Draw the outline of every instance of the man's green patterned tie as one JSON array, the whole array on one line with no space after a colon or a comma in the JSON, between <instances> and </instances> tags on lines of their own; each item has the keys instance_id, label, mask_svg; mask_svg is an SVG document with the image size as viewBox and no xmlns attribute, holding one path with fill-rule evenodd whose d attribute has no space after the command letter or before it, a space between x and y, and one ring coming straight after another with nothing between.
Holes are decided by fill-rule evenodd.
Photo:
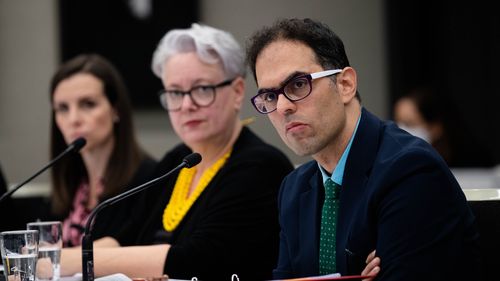
<instances>
[{"instance_id":1,"label":"man's green patterned tie","mask_svg":"<svg viewBox=\"0 0 500 281\"><path fill-rule=\"evenodd\" d=\"M339 200L340 186L334 182L329 178L324 182L325 190L325 199L322 210L320 237L319 266L319 273L322 275L334 273L336 272L336 231Z\"/></svg>"}]
</instances>

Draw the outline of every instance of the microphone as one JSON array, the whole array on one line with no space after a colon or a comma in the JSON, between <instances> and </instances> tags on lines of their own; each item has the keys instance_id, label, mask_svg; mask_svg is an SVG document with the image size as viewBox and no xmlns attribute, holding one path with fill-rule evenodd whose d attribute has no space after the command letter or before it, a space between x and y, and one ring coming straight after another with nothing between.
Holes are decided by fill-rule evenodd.
<instances>
[{"instance_id":1,"label":"microphone","mask_svg":"<svg viewBox=\"0 0 500 281\"><path fill-rule=\"evenodd\" d=\"M169 176L173 173L185 167L190 168L195 166L201 162L202 158L199 153L191 153L185 157L179 165L165 174L141 185L128 190L104 201L97 205L91 212L87 220L82 239L82 281L94 281L94 271L93 248L93 243L91 233L96 215L104 208L114 204L126 198L144 190Z\"/></svg>"},{"instance_id":2,"label":"microphone","mask_svg":"<svg viewBox=\"0 0 500 281\"><path fill-rule=\"evenodd\" d=\"M7 192L4 193L0 198L0 203L7 198L21 187L32 180L51 166L60 159L72 151L77 152L86 144L86 141L82 136L74 141L70 144L69 144L67 148L55 158L51 161L44 167L29 178L17 185L13 188Z\"/></svg>"}]
</instances>

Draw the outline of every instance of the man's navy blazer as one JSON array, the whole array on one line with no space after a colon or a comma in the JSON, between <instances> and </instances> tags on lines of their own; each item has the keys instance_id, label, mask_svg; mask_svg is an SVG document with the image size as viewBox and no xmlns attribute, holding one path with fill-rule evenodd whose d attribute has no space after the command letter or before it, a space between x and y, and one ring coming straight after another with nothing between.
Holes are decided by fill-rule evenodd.
<instances>
[{"instance_id":1,"label":"man's navy blazer","mask_svg":"<svg viewBox=\"0 0 500 281\"><path fill-rule=\"evenodd\" d=\"M376 248L376 255L381 258L381 271L375 280L479 280L478 273L479 264L478 235L474 225L474 219L461 188L445 163L429 144L399 129L393 122L383 122L363 108L359 125L347 159L341 190L337 226L336 248L337 271L343 275L360 274L365 265L366 256ZM286 177L282 184L279 196L280 242L279 262L273 274L276 279L319 275L319 235L321 211L324 198L324 191L321 174L315 160L301 166Z\"/></svg>"}]
</instances>

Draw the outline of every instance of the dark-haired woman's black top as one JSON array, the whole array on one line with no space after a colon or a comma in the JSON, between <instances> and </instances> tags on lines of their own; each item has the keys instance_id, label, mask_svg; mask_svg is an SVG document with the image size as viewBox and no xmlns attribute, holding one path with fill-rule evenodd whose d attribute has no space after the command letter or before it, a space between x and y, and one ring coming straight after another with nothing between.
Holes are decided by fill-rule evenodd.
<instances>
[{"instance_id":1,"label":"dark-haired woman's black top","mask_svg":"<svg viewBox=\"0 0 500 281\"><path fill-rule=\"evenodd\" d=\"M137 195L134 195L105 208L100 211L96 217L92 232L92 236L93 240L108 236L114 237L116 239L120 242L122 246L128 246L134 244L136 237L133 233L129 233L129 229L131 229L132 222L130 218L135 211L134 208L139 198ZM157 161L147 156L141 163L139 167L136 171L132 179L123 191L140 185L150 180L152 177L156 168ZM101 202L106 199L108 198L103 198Z\"/></svg>"}]
</instances>

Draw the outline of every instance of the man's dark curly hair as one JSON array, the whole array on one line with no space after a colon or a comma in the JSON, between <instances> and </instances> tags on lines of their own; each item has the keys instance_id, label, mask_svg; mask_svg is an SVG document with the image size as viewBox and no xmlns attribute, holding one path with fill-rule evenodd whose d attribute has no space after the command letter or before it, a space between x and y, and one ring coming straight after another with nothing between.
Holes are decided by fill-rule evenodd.
<instances>
[{"instance_id":1,"label":"man's dark curly hair","mask_svg":"<svg viewBox=\"0 0 500 281\"><path fill-rule=\"evenodd\" d=\"M250 67L255 80L257 81L255 65L257 58L262 50L274 41L285 40L297 41L303 43L312 49L316 57L317 62L325 69L341 69L350 65L346 54L342 40L326 25L320 22L308 18L304 19L290 18L292 19L278 19L272 26L264 27L253 34L247 41L246 56L247 62ZM355 96L360 99L358 92Z\"/></svg>"}]
</instances>

